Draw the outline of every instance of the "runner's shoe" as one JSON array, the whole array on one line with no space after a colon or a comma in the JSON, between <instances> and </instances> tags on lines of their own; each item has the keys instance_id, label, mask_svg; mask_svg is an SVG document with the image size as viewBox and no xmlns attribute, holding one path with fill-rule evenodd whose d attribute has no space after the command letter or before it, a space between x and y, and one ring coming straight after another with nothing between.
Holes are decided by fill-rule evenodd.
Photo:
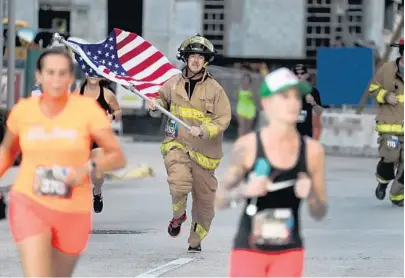
<instances>
[{"instance_id":1,"label":"runner's shoe","mask_svg":"<svg viewBox=\"0 0 405 278\"><path fill-rule=\"evenodd\" d=\"M191 253L200 253L202 249L201 248L201 244L199 244L199 245L195 247L189 246L188 251L186 252Z\"/></svg>"},{"instance_id":2,"label":"runner's shoe","mask_svg":"<svg viewBox=\"0 0 405 278\"><path fill-rule=\"evenodd\" d=\"M103 198L101 193L98 195L94 195L93 193L93 208L95 213L99 213L102 212L103 208Z\"/></svg>"},{"instance_id":3,"label":"runner's shoe","mask_svg":"<svg viewBox=\"0 0 405 278\"><path fill-rule=\"evenodd\" d=\"M187 220L186 211L181 217L177 219L173 218L170 222L168 226L168 231L169 235L173 237L177 237L179 234L181 230L181 225Z\"/></svg>"},{"instance_id":4,"label":"runner's shoe","mask_svg":"<svg viewBox=\"0 0 405 278\"><path fill-rule=\"evenodd\" d=\"M384 199L386 195L386 191L388 184L385 184L379 183L375 190L375 195L378 200L382 200Z\"/></svg>"}]
</instances>

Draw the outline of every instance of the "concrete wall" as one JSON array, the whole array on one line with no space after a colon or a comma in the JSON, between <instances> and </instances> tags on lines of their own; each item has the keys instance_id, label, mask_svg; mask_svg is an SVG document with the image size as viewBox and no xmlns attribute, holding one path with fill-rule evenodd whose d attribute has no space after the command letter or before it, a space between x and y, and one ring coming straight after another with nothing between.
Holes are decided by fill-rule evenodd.
<instances>
[{"instance_id":1,"label":"concrete wall","mask_svg":"<svg viewBox=\"0 0 405 278\"><path fill-rule=\"evenodd\" d=\"M16 19L19 20L23 20L28 22L30 26L34 27L32 28L37 28L38 24L38 0L14 0L12 1L16 1ZM7 15L7 10L5 12Z\"/></svg>"},{"instance_id":2,"label":"concrete wall","mask_svg":"<svg viewBox=\"0 0 405 278\"><path fill-rule=\"evenodd\" d=\"M106 39L108 30L108 4L107 0L72 0L71 21L71 36L78 37L91 41L95 42Z\"/></svg>"},{"instance_id":3,"label":"concrete wall","mask_svg":"<svg viewBox=\"0 0 405 278\"><path fill-rule=\"evenodd\" d=\"M305 0L231 0L226 2L227 39L226 40L226 56L253 57L268 57L303 58L305 54L304 43L304 34L305 28L303 24L304 18ZM144 2L143 36L167 55L171 60L175 60L176 50L184 39L198 32L202 32L203 0L148 0ZM168 12L156 16L156 10L158 9Z\"/></svg>"},{"instance_id":4,"label":"concrete wall","mask_svg":"<svg viewBox=\"0 0 405 278\"><path fill-rule=\"evenodd\" d=\"M278 58L305 58L305 0L228 0L227 5L226 17L227 23L227 55L231 57L255 57Z\"/></svg>"},{"instance_id":5,"label":"concrete wall","mask_svg":"<svg viewBox=\"0 0 405 278\"><path fill-rule=\"evenodd\" d=\"M202 2L199 0L167 0L163 1L159 0L149 0L144 1L143 28L143 37L150 42L161 51L173 62L178 65L182 64L176 59L177 49L186 38L202 31ZM166 11L156 16L156 10Z\"/></svg>"}]
</instances>

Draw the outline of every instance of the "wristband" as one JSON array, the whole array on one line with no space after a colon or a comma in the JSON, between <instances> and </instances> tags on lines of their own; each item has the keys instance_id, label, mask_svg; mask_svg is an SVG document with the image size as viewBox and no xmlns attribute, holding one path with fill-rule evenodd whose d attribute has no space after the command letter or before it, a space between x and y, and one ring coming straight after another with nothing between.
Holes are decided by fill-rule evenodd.
<instances>
[{"instance_id":1,"label":"wristband","mask_svg":"<svg viewBox=\"0 0 405 278\"><path fill-rule=\"evenodd\" d=\"M97 167L97 166L94 160L90 160L88 163L89 171L90 173L95 171Z\"/></svg>"}]
</instances>

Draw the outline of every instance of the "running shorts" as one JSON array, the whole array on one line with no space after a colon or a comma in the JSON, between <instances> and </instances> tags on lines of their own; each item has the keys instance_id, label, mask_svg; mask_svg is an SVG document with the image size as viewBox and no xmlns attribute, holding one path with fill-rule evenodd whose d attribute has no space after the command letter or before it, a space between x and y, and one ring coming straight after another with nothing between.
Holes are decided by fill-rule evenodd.
<instances>
[{"instance_id":1,"label":"running shorts","mask_svg":"<svg viewBox=\"0 0 405 278\"><path fill-rule=\"evenodd\" d=\"M79 255L86 249L90 234L92 222L92 216L90 212L82 213L84 212L76 213L60 212L37 203L26 195L18 192L10 191L9 196L9 222L12 236L15 242L18 243L30 237L35 236L41 233L48 231L52 232L52 246L65 254L75 255Z\"/></svg>"},{"instance_id":2,"label":"running shorts","mask_svg":"<svg viewBox=\"0 0 405 278\"><path fill-rule=\"evenodd\" d=\"M230 261L230 277L301 277L303 273L304 251L303 249L297 249L278 252L273 252L269 253L251 250L235 249L231 252Z\"/></svg>"}]
</instances>

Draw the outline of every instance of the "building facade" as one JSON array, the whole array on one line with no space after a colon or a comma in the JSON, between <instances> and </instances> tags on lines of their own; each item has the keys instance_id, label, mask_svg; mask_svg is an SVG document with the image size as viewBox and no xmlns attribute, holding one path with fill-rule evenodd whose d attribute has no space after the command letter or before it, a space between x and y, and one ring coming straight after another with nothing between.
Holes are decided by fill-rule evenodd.
<instances>
[{"instance_id":1,"label":"building facade","mask_svg":"<svg viewBox=\"0 0 405 278\"><path fill-rule=\"evenodd\" d=\"M316 48L336 44L342 41L350 45L358 40L374 42L381 53L384 49L384 40L389 29L393 30L397 12L403 5L403 0L249 0L143 0L129 1L107 0L17 0L17 19L26 20L33 28L51 28L56 26L68 29L71 36L83 38L89 41L98 41L105 38L114 23L120 28L133 31L132 22L135 30L166 54L171 60L175 61L176 50L185 38L199 32L212 40L220 54L228 57L282 59L312 59L316 57ZM136 5L128 6L130 2L142 3ZM113 10L114 4L119 11ZM121 15L121 21L116 20Z\"/></svg>"}]
</instances>

